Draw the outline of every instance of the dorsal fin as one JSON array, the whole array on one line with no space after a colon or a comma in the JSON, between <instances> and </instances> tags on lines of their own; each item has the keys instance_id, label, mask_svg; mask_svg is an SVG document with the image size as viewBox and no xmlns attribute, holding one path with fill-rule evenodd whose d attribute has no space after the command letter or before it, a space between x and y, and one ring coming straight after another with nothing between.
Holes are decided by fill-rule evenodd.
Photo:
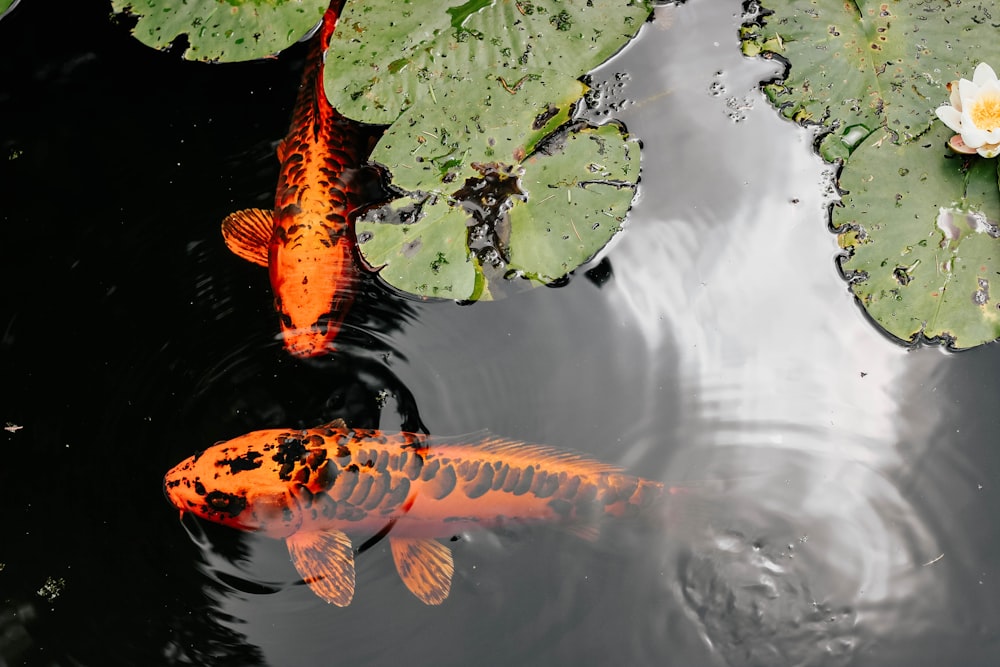
<instances>
[{"instance_id":1,"label":"dorsal fin","mask_svg":"<svg viewBox=\"0 0 1000 667\"><path fill-rule=\"evenodd\" d=\"M268 247L273 234L273 217L270 211L259 209L245 209L229 215L225 219L222 224L222 234L227 247L236 255L246 260L264 267L268 267Z\"/></svg>"},{"instance_id":2,"label":"dorsal fin","mask_svg":"<svg viewBox=\"0 0 1000 667\"><path fill-rule=\"evenodd\" d=\"M454 569L452 554L448 547L433 539L427 538L414 538L390 537L389 542L398 573L409 590L424 603L430 605L440 605L448 596Z\"/></svg>"},{"instance_id":3,"label":"dorsal fin","mask_svg":"<svg viewBox=\"0 0 1000 667\"><path fill-rule=\"evenodd\" d=\"M326 601L342 607L350 604L355 590L355 576L354 555L350 540L344 532L337 530L298 532L285 539L292 561L300 575L314 593Z\"/></svg>"},{"instance_id":4,"label":"dorsal fin","mask_svg":"<svg viewBox=\"0 0 1000 667\"><path fill-rule=\"evenodd\" d=\"M347 426L345 422L342 418L336 418L329 422L318 427L319 428L325 428L347 430Z\"/></svg>"},{"instance_id":5,"label":"dorsal fin","mask_svg":"<svg viewBox=\"0 0 1000 667\"><path fill-rule=\"evenodd\" d=\"M447 449L456 450L467 449L470 453L476 452L479 457L491 458L510 464L534 465L538 467L557 467L580 474L617 473L626 473L621 467L606 463L576 452L559 449L551 446L527 443L496 437L487 432L480 432L473 437L467 436L429 439L428 443L431 453ZM454 456L459 456L458 451L453 451Z\"/></svg>"}]
</instances>

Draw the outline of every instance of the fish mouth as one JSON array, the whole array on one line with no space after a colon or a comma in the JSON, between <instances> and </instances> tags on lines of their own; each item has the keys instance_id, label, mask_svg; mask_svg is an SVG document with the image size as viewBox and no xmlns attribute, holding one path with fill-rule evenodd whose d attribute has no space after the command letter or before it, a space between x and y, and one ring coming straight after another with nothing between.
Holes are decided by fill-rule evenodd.
<instances>
[{"instance_id":1,"label":"fish mouth","mask_svg":"<svg viewBox=\"0 0 1000 667\"><path fill-rule=\"evenodd\" d=\"M319 324L308 327L282 329L282 333L286 349L295 356L305 358L317 357L336 351L333 341L339 329L339 324L331 322L324 326Z\"/></svg>"}]
</instances>

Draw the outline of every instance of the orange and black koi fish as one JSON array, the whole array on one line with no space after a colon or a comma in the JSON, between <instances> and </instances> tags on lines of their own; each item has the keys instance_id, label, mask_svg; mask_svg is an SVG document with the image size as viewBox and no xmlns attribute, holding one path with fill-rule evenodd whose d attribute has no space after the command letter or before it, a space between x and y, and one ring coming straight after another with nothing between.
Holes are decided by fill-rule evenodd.
<instances>
[{"instance_id":1,"label":"orange and black koi fish","mask_svg":"<svg viewBox=\"0 0 1000 667\"><path fill-rule=\"evenodd\" d=\"M366 156L371 139L362 126L343 117L330 105L323 88L323 59L337 20L339 1L335 0L325 14L307 60L289 132L276 151L281 165L273 211L250 209L233 213L223 221L222 232L227 246L240 257L268 268L286 349L298 357L312 357L328 353L351 304L360 273L352 253L354 242L348 216L360 203L357 167Z\"/></svg>"},{"instance_id":2,"label":"orange and black koi fish","mask_svg":"<svg viewBox=\"0 0 1000 667\"><path fill-rule=\"evenodd\" d=\"M339 419L320 427L303 430L261 430L218 444L174 467L164 478L166 496L176 508L213 522L285 540L295 567L312 590L323 599L342 607L350 604L355 588L354 549L347 533L370 537L368 544L387 535L398 572L408 589L427 605L441 604L448 596L454 569L451 550L439 541L466 530L522 522L557 522L582 535L592 534L599 516L631 516L663 495L663 484L627 474L619 468L554 448L486 437L470 442L413 434L349 428Z\"/></svg>"}]
</instances>

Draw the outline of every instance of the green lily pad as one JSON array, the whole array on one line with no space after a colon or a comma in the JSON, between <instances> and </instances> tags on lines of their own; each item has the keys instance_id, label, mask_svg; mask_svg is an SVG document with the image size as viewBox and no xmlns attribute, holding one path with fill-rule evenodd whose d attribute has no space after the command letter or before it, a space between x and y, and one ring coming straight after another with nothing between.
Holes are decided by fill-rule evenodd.
<instances>
[{"instance_id":1,"label":"green lily pad","mask_svg":"<svg viewBox=\"0 0 1000 667\"><path fill-rule=\"evenodd\" d=\"M473 78L479 80L481 72L490 72L513 85L525 76L546 68L559 71L573 79L581 76L607 60L634 36L651 12L651 4L642 0L588 0L584 1L548 0L427 0L350 0L345 7L326 57L325 86L332 104L344 115L360 121L377 124L392 124L406 108L428 99L433 103L438 91L452 81Z\"/></svg>"},{"instance_id":2,"label":"green lily pad","mask_svg":"<svg viewBox=\"0 0 1000 667\"><path fill-rule=\"evenodd\" d=\"M593 257L621 228L634 197L639 175L639 143L629 140L622 126L611 122L596 128L584 128L579 131L565 133L558 149L550 148L548 153L534 155L524 163L525 174L521 184L527 198L515 202L510 212L511 228L509 252L509 266L541 284L557 280Z\"/></svg>"},{"instance_id":3,"label":"green lily pad","mask_svg":"<svg viewBox=\"0 0 1000 667\"><path fill-rule=\"evenodd\" d=\"M9 11L13 9L15 5L20 1L18 0L0 0L0 18L3 18Z\"/></svg>"},{"instance_id":4,"label":"green lily pad","mask_svg":"<svg viewBox=\"0 0 1000 667\"><path fill-rule=\"evenodd\" d=\"M565 122L587 88L577 80L553 71L525 76L515 82L508 82L487 70L462 80L445 82L433 97L428 97L407 110L385 133L372 153L371 160L391 167L394 185L404 190L449 193L455 190L455 184L481 175L474 165L489 163L517 164L533 151L539 141Z\"/></svg>"},{"instance_id":5,"label":"green lily pad","mask_svg":"<svg viewBox=\"0 0 1000 667\"><path fill-rule=\"evenodd\" d=\"M740 30L744 54L783 58L790 66L783 80L764 85L765 93L784 115L799 122L820 124L831 130L819 145L821 155L829 161L846 158L869 133L883 127L893 133L892 141L909 141L925 132L934 119L933 108L947 101L945 83L963 76L968 78L979 61L1000 62L996 22L984 3L935 0L902 3L897 0L764 0L765 10Z\"/></svg>"},{"instance_id":6,"label":"green lily pad","mask_svg":"<svg viewBox=\"0 0 1000 667\"><path fill-rule=\"evenodd\" d=\"M639 173L639 146L618 123L592 127L578 123L565 125L538 145L534 153L518 165L480 165L480 176L468 179L449 196L427 193L409 193L389 204L368 211L355 222L361 257L392 287L417 296L469 300L491 300L561 278L591 258L620 230L634 195Z\"/></svg>"},{"instance_id":7,"label":"green lily pad","mask_svg":"<svg viewBox=\"0 0 1000 667\"><path fill-rule=\"evenodd\" d=\"M259 59L276 54L302 38L322 18L330 0L111 0L114 12L138 17L132 34L144 44L157 49L168 49L181 35L185 36L189 45L182 56L190 60L235 62Z\"/></svg>"},{"instance_id":8,"label":"green lily pad","mask_svg":"<svg viewBox=\"0 0 1000 667\"><path fill-rule=\"evenodd\" d=\"M891 335L907 343L940 339L954 349L967 348L1000 338L1000 201L996 160L950 156L944 144L953 132L938 122L921 141L895 145L885 131L873 133L848 159L840 178L844 206L833 210L833 224L848 255L841 264L852 290L871 317Z\"/></svg>"},{"instance_id":9,"label":"green lily pad","mask_svg":"<svg viewBox=\"0 0 1000 667\"><path fill-rule=\"evenodd\" d=\"M366 263L379 270L380 277L389 284L405 292L419 296L460 300L469 298L474 294L477 272L467 241L467 215L463 209L450 204L444 197L426 195L400 198L357 219L355 225L359 248Z\"/></svg>"}]
</instances>

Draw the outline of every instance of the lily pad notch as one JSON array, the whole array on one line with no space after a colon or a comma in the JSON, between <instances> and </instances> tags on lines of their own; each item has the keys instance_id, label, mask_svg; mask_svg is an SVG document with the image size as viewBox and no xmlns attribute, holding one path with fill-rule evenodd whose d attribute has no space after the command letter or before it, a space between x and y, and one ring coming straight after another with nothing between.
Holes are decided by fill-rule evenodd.
<instances>
[{"instance_id":1,"label":"lily pad notch","mask_svg":"<svg viewBox=\"0 0 1000 667\"><path fill-rule=\"evenodd\" d=\"M619 122L594 127L575 118L587 88L579 79L627 44L652 12L649 3L594 0L586 2L472 0L457 7L439 0L384 13L358 3L348 2L327 55L327 94L341 113L365 123L391 123L370 157L389 171L399 199L367 212L356 221L361 258L388 284L403 292L421 296L470 301L499 298L511 292L557 281L590 259L621 229L639 181L639 145Z\"/></svg>"},{"instance_id":2,"label":"lily pad notch","mask_svg":"<svg viewBox=\"0 0 1000 667\"><path fill-rule=\"evenodd\" d=\"M764 92L782 114L802 124L819 126L817 150L825 160L842 163L837 182L842 200L831 208L831 225L844 252L837 261L850 289L869 317L893 339L912 346L931 342L957 351L1000 339L1000 193L996 159L988 159L1000 151L1000 88L993 70L982 62L1000 63L1000 50L995 23L983 3L813 0L763 0L763 8L740 29L744 54L782 59L788 64L782 80L762 83Z\"/></svg>"}]
</instances>

